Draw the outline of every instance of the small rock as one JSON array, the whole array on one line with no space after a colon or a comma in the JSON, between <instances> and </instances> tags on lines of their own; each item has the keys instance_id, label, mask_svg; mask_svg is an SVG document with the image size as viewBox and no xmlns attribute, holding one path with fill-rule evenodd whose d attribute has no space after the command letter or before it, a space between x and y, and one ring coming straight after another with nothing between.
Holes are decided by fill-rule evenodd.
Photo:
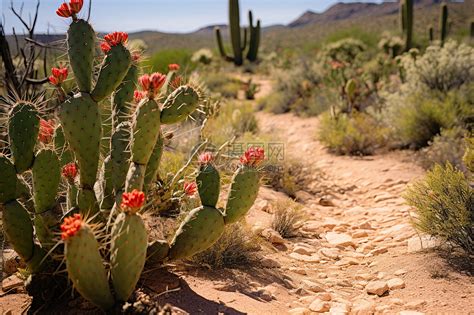
<instances>
[{"instance_id":1,"label":"small rock","mask_svg":"<svg viewBox=\"0 0 474 315\"><path fill-rule=\"evenodd\" d=\"M301 281L301 285L300 287L307 290L317 293L326 291L322 286L321 284L308 280L303 280Z\"/></svg>"},{"instance_id":2,"label":"small rock","mask_svg":"<svg viewBox=\"0 0 474 315\"><path fill-rule=\"evenodd\" d=\"M355 238L361 238L369 236L367 235L369 234L365 231L358 231L353 233L352 232L352 237Z\"/></svg>"},{"instance_id":3,"label":"small rock","mask_svg":"<svg viewBox=\"0 0 474 315\"><path fill-rule=\"evenodd\" d=\"M269 201L267 200L261 200L257 202L256 203L254 207L259 210L264 212L271 213L269 214L273 213L272 208Z\"/></svg>"},{"instance_id":4,"label":"small rock","mask_svg":"<svg viewBox=\"0 0 474 315\"><path fill-rule=\"evenodd\" d=\"M372 294L380 296L384 295L385 293L389 291L389 288L387 282L383 281L372 281L368 283L366 287L366 291L368 294Z\"/></svg>"},{"instance_id":5,"label":"small rock","mask_svg":"<svg viewBox=\"0 0 474 315\"><path fill-rule=\"evenodd\" d=\"M278 232L270 228L265 228L261 233L261 235L271 243L274 244L284 244L285 242L284 240Z\"/></svg>"},{"instance_id":6,"label":"small rock","mask_svg":"<svg viewBox=\"0 0 474 315\"><path fill-rule=\"evenodd\" d=\"M325 236L328 243L334 246L344 246L342 247L351 246L356 247L351 236L347 234L341 233L341 234L333 232L327 232Z\"/></svg>"},{"instance_id":7,"label":"small rock","mask_svg":"<svg viewBox=\"0 0 474 315\"><path fill-rule=\"evenodd\" d=\"M312 311L318 313L322 313L326 312L330 310L330 304L325 301L323 301L319 299L316 299L310 304L309 309Z\"/></svg>"},{"instance_id":8,"label":"small rock","mask_svg":"<svg viewBox=\"0 0 474 315\"><path fill-rule=\"evenodd\" d=\"M333 207L336 205L330 200L325 198L321 198L318 203L322 206L327 207Z\"/></svg>"},{"instance_id":9,"label":"small rock","mask_svg":"<svg viewBox=\"0 0 474 315\"><path fill-rule=\"evenodd\" d=\"M265 288L260 288L256 291L255 292L257 296L263 300L268 302L273 300L274 298L273 294L266 288L264 287Z\"/></svg>"},{"instance_id":10,"label":"small rock","mask_svg":"<svg viewBox=\"0 0 474 315\"><path fill-rule=\"evenodd\" d=\"M367 273L364 273L360 274L356 274L355 277L356 280L362 280L369 281L373 279L375 277L372 275Z\"/></svg>"},{"instance_id":11,"label":"small rock","mask_svg":"<svg viewBox=\"0 0 474 315\"><path fill-rule=\"evenodd\" d=\"M357 300L353 302L351 310L351 314L358 315L365 315L374 314L375 310L375 306L376 306L374 301L370 301L361 299L362 300Z\"/></svg>"},{"instance_id":12,"label":"small rock","mask_svg":"<svg viewBox=\"0 0 474 315\"><path fill-rule=\"evenodd\" d=\"M410 253L411 252L415 252L419 251L423 249L433 248L437 246L439 246L440 242L436 239L429 236L422 236L421 238L417 236L408 239L408 247L407 251Z\"/></svg>"},{"instance_id":13,"label":"small rock","mask_svg":"<svg viewBox=\"0 0 474 315\"><path fill-rule=\"evenodd\" d=\"M400 278L394 278L387 281L387 283L388 285L390 290L402 289L405 288L405 282Z\"/></svg>"},{"instance_id":14,"label":"small rock","mask_svg":"<svg viewBox=\"0 0 474 315\"><path fill-rule=\"evenodd\" d=\"M316 295L316 297L323 301L331 301L332 299L332 297L330 293L326 292L321 292Z\"/></svg>"},{"instance_id":15,"label":"small rock","mask_svg":"<svg viewBox=\"0 0 474 315\"><path fill-rule=\"evenodd\" d=\"M404 275L408 272L407 271L403 269L398 269L400 270L395 271L394 275L399 276Z\"/></svg>"},{"instance_id":16,"label":"small rock","mask_svg":"<svg viewBox=\"0 0 474 315\"><path fill-rule=\"evenodd\" d=\"M303 255L307 255L309 256L314 253L314 250L309 249L308 247L299 245L295 245L293 252L299 254Z\"/></svg>"},{"instance_id":17,"label":"small rock","mask_svg":"<svg viewBox=\"0 0 474 315\"><path fill-rule=\"evenodd\" d=\"M328 258L335 259L335 260L339 258L340 251L336 248L323 248L318 251L319 254Z\"/></svg>"},{"instance_id":18,"label":"small rock","mask_svg":"<svg viewBox=\"0 0 474 315\"><path fill-rule=\"evenodd\" d=\"M15 273L18 269L19 268L25 268L26 266L24 262L14 250L10 249L5 249L3 252L3 266L4 266L3 270L7 275L11 275Z\"/></svg>"},{"instance_id":19,"label":"small rock","mask_svg":"<svg viewBox=\"0 0 474 315\"><path fill-rule=\"evenodd\" d=\"M298 307L300 308L295 308L290 310L289 313L292 315L307 315L311 314L311 311L309 309L302 307Z\"/></svg>"},{"instance_id":20,"label":"small rock","mask_svg":"<svg viewBox=\"0 0 474 315\"><path fill-rule=\"evenodd\" d=\"M406 310L404 311L402 311L397 314L401 315L425 315L425 313L416 311Z\"/></svg>"},{"instance_id":21,"label":"small rock","mask_svg":"<svg viewBox=\"0 0 474 315\"><path fill-rule=\"evenodd\" d=\"M391 300L390 298L390 303L394 305L403 305L403 301L401 299L397 298L392 298Z\"/></svg>"},{"instance_id":22,"label":"small rock","mask_svg":"<svg viewBox=\"0 0 474 315\"><path fill-rule=\"evenodd\" d=\"M267 258L263 257L265 258L261 258L260 261L261 266L265 268L281 268L281 264L273 259Z\"/></svg>"},{"instance_id":23,"label":"small rock","mask_svg":"<svg viewBox=\"0 0 474 315\"><path fill-rule=\"evenodd\" d=\"M318 255L314 254L310 256L306 255L302 255L297 253L292 253L288 256L296 260L301 261L313 263L317 263L320 262L320 258Z\"/></svg>"},{"instance_id":24,"label":"small rock","mask_svg":"<svg viewBox=\"0 0 474 315\"><path fill-rule=\"evenodd\" d=\"M314 198L314 196L307 192L302 190L295 192L295 197L296 201L304 203L309 201Z\"/></svg>"},{"instance_id":25,"label":"small rock","mask_svg":"<svg viewBox=\"0 0 474 315\"><path fill-rule=\"evenodd\" d=\"M294 267L290 267L289 270L290 271L294 272L301 275L307 275L307 270L303 268Z\"/></svg>"},{"instance_id":26,"label":"small rock","mask_svg":"<svg viewBox=\"0 0 474 315\"><path fill-rule=\"evenodd\" d=\"M409 302L405 304L405 307L409 309L417 309L427 304L428 303L424 300L414 300L416 301Z\"/></svg>"},{"instance_id":27,"label":"small rock","mask_svg":"<svg viewBox=\"0 0 474 315\"><path fill-rule=\"evenodd\" d=\"M23 280L22 280L15 275L12 275L7 278L3 280L2 285L2 290L5 291L11 290L17 288L22 287L24 284Z\"/></svg>"},{"instance_id":28,"label":"small rock","mask_svg":"<svg viewBox=\"0 0 474 315\"><path fill-rule=\"evenodd\" d=\"M339 302L335 302L337 303L333 303L330 309L330 314L344 315L349 313L350 309L350 308L347 304Z\"/></svg>"},{"instance_id":29,"label":"small rock","mask_svg":"<svg viewBox=\"0 0 474 315\"><path fill-rule=\"evenodd\" d=\"M365 221L367 222L364 222L357 226L358 229L372 230L374 229L371 225L369 221Z\"/></svg>"},{"instance_id":30,"label":"small rock","mask_svg":"<svg viewBox=\"0 0 474 315\"><path fill-rule=\"evenodd\" d=\"M381 247L374 249L369 252L369 253L373 255L377 255L382 254L388 252L388 249L385 247Z\"/></svg>"}]
</instances>

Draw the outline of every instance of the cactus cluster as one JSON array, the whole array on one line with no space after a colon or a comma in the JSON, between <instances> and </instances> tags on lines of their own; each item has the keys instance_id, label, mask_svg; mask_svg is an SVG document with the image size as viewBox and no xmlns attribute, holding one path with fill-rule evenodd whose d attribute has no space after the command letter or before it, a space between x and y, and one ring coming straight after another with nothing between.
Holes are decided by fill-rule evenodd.
<instances>
[{"instance_id":1,"label":"cactus cluster","mask_svg":"<svg viewBox=\"0 0 474 315\"><path fill-rule=\"evenodd\" d=\"M249 24L248 31L245 27L243 30L243 40L242 38L240 22L240 8L238 0L229 0L229 30L233 53L235 55L231 56L226 53L220 29L217 27L215 30L216 39L219 51L221 55L225 60L233 62L237 66L241 66L244 61L244 55L247 48L247 53L246 58L251 62L255 62L258 58L258 53L261 35L261 21L257 20L255 27L254 24L252 11L249 11Z\"/></svg>"},{"instance_id":2,"label":"cactus cluster","mask_svg":"<svg viewBox=\"0 0 474 315\"><path fill-rule=\"evenodd\" d=\"M135 288L148 256L159 262L189 257L211 246L221 236L226 224L232 224L243 217L255 201L259 185L258 164L264 159L263 150L251 148L241 159L241 164L235 174L225 211L217 208L220 186L219 173L212 164L212 154L201 154L197 187L203 205L190 212L177 231L171 243L160 240L148 243L148 233L140 213L146 208L146 198L156 178L164 145L161 125L181 122L197 109L200 102L199 93L190 85L180 85L179 65L171 65L168 75L158 73L139 75L138 55L130 52L126 45L128 37L127 33L117 32L106 35L99 45L104 55L98 73L94 74L96 35L91 25L78 17L84 0L71 0L62 4L56 12L59 16L73 19L68 30L67 43L69 62L76 84L75 94L64 92L62 84L68 79L68 67L53 68L50 80L60 104L55 110L53 121L42 119L43 114L33 102L17 100L8 115L9 156L0 154L0 207L3 213L3 229L12 246L24 260L33 275L52 266L56 268L64 258L68 275L76 290L85 298L104 310L110 309L118 302L127 301ZM110 98L111 118L103 119L104 107ZM105 121L112 121L111 134L106 134ZM67 186L66 202L60 189ZM103 149L104 138L107 139L107 148Z\"/></svg>"}]
</instances>

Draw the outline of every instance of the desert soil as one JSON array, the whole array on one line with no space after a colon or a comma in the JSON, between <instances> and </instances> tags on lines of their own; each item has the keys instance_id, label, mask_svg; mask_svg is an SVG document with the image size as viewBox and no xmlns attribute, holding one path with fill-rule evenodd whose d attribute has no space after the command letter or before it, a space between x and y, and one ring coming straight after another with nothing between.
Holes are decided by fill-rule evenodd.
<instances>
[{"instance_id":1,"label":"desert soil","mask_svg":"<svg viewBox=\"0 0 474 315\"><path fill-rule=\"evenodd\" d=\"M414 163L412 154L404 152L390 152L364 158L335 156L329 153L316 138L319 118L302 118L289 114L275 116L267 113L257 113L262 133L271 134L284 143L284 158L303 162L306 186L296 194L297 201L303 205L306 216L299 238L283 239L269 229L272 216L272 203L289 197L266 187L261 188L257 202L245 220L265 238L264 257L257 266L244 266L238 269L210 270L180 264L167 267L167 282L144 281L143 288L149 291L163 291L163 287L174 288L180 285L180 290L160 295L160 301L169 303L182 313L203 314L306 314L330 312L334 314L465 314L474 313L472 266L441 258L439 251L431 249L436 242L416 232L411 224L412 211L402 197L407 185L423 175L424 171ZM26 294L18 293L0 296L0 314L9 310L19 314L28 302ZM271 92L271 81L260 79L261 89L259 97Z\"/></svg>"}]
</instances>

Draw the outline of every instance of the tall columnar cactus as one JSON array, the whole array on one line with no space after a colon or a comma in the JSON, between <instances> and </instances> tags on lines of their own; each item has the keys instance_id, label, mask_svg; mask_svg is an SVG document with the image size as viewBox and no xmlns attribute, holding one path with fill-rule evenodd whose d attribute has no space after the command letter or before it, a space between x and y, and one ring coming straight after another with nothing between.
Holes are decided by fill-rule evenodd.
<instances>
[{"instance_id":1,"label":"tall columnar cactus","mask_svg":"<svg viewBox=\"0 0 474 315\"><path fill-rule=\"evenodd\" d=\"M429 41L432 42L434 41L434 30L433 26L430 26L429 29Z\"/></svg>"},{"instance_id":2,"label":"tall columnar cactus","mask_svg":"<svg viewBox=\"0 0 474 315\"><path fill-rule=\"evenodd\" d=\"M447 36L448 30L448 7L446 3L442 3L441 5L440 20L440 40L442 45L443 45Z\"/></svg>"},{"instance_id":3,"label":"tall columnar cactus","mask_svg":"<svg viewBox=\"0 0 474 315\"><path fill-rule=\"evenodd\" d=\"M405 41L405 51L411 50L412 45L413 37L414 5L414 0L401 0L400 3L400 16L402 32L404 33Z\"/></svg>"},{"instance_id":4,"label":"tall columnar cactus","mask_svg":"<svg viewBox=\"0 0 474 315\"><path fill-rule=\"evenodd\" d=\"M233 62L237 66L241 66L244 61L244 53L248 45L248 50L246 58L250 61L253 62L257 60L261 34L261 23L259 19L255 27L253 24L253 16L251 11L249 11L249 30L245 29L243 39L241 34L240 17L240 8L238 0L229 0L229 30L232 47L234 55L230 57L226 52L224 46L220 29L216 27L215 31L216 39L220 54L225 60ZM250 33L249 40L247 40L247 34Z\"/></svg>"}]
</instances>

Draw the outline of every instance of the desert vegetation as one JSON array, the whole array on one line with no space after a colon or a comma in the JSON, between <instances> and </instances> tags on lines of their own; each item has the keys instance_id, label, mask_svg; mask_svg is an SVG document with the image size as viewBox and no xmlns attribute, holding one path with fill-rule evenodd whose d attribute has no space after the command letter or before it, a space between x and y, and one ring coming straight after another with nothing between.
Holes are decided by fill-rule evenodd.
<instances>
[{"instance_id":1,"label":"desert vegetation","mask_svg":"<svg viewBox=\"0 0 474 315\"><path fill-rule=\"evenodd\" d=\"M63 34L38 36L36 28L40 3L33 8L34 18L24 19L23 8L12 3L9 9L25 28L25 35L9 34L3 21L0 25L2 67L0 74L0 190L2 265L1 312L56 313L95 312L134 314L248 313L253 314L383 314L468 313L474 309L472 284L474 243L474 57L471 3L402 0L397 3L338 3L320 15L309 11L287 26L266 26L263 14L254 8L244 14L239 0L229 0L221 16L229 23L187 34L97 32L90 16L94 9L93 1L70 0L57 3L56 16L65 26Z\"/></svg>"}]
</instances>

